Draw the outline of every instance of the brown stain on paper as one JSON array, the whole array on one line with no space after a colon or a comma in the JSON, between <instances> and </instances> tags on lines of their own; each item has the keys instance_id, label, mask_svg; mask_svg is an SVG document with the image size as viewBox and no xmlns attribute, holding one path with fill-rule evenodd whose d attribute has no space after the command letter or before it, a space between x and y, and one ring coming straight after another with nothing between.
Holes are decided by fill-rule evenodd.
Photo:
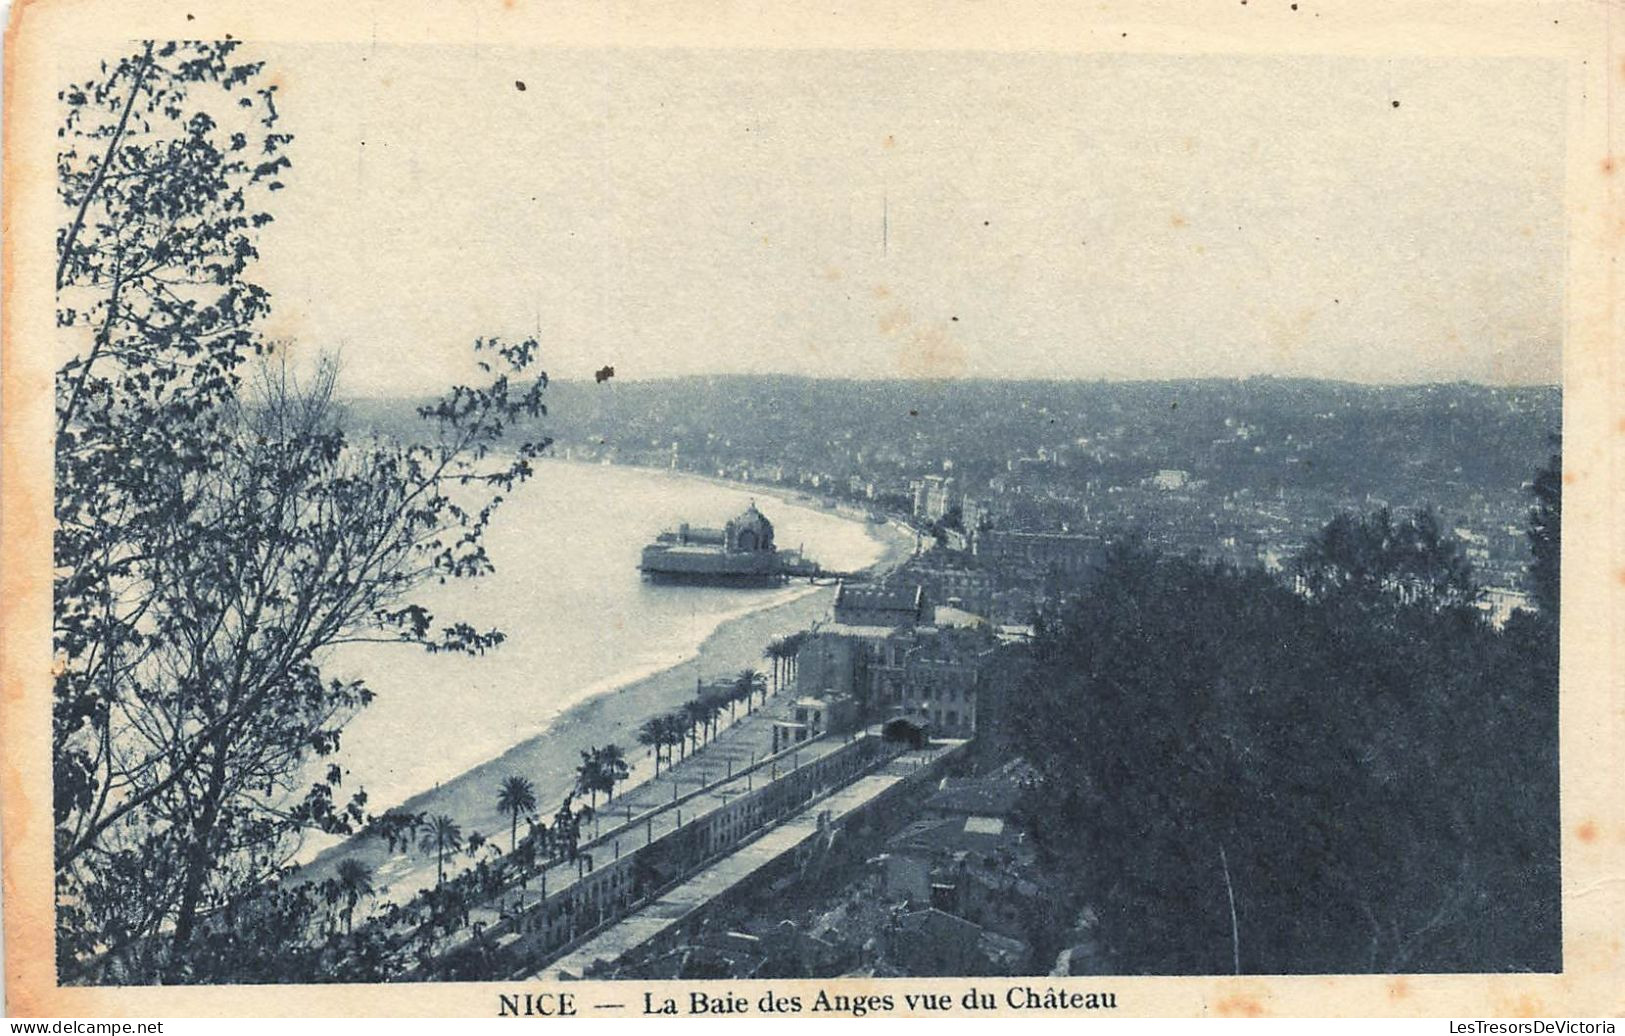
<instances>
[{"instance_id":1,"label":"brown stain on paper","mask_svg":"<svg viewBox=\"0 0 1625 1036\"><path fill-rule=\"evenodd\" d=\"M911 324L911 318L908 312L901 306L893 306L879 316L877 323L877 329L882 336L889 336Z\"/></svg>"},{"instance_id":2,"label":"brown stain on paper","mask_svg":"<svg viewBox=\"0 0 1625 1036\"><path fill-rule=\"evenodd\" d=\"M0 848L0 904L4 933L5 1002L0 1012L12 1016L63 1014L54 1009L54 927L49 830L37 832L36 822L49 818L49 751L22 750L16 733L34 728L29 691L29 651L18 651L17 644L50 644L48 625L37 621L50 610L50 421L43 414L32 418L47 434L44 444L32 442L35 426L29 423L30 412L42 410L51 399L49 374L31 368L14 347L19 277L18 261L19 235L9 231L19 225L18 181L56 173L53 166L23 163L18 116L32 93L34 109L51 102L44 88L53 85L38 73L25 83L18 70L29 66L21 53L24 22L40 0L16 0L6 29L3 67L4 175L0 241L0 308L5 314L0 341L0 382L7 400L0 408L0 470L6 473L0 506L0 627L4 629L5 650L0 653L0 798L5 836ZM48 473L31 481L19 478L19 471ZM45 796L30 795L30 779L36 789L44 788ZM35 70L43 55L34 47ZM36 366L41 352L30 351Z\"/></svg>"},{"instance_id":3,"label":"brown stain on paper","mask_svg":"<svg viewBox=\"0 0 1625 1036\"><path fill-rule=\"evenodd\" d=\"M1542 1000L1529 993L1521 993L1513 999L1496 998L1494 1013L1504 1017L1527 1018L1541 1017L1548 1014Z\"/></svg>"},{"instance_id":4,"label":"brown stain on paper","mask_svg":"<svg viewBox=\"0 0 1625 1036\"><path fill-rule=\"evenodd\" d=\"M953 340L945 326L938 324L913 331L897 358L898 371L905 376L935 379L963 376L968 366L968 358L964 346Z\"/></svg>"},{"instance_id":5,"label":"brown stain on paper","mask_svg":"<svg viewBox=\"0 0 1625 1036\"><path fill-rule=\"evenodd\" d=\"M1320 310L1311 304L1289 313L1277 310L1266 313L1264 317L1266 343L1272 355L1283 363L1289 361L1312 342L1311 331Z\"/></svg>"},{"instance_id":6,"label":"brown stain on paper","mask_svg":"<svg viewBox=\"0 0 1625 1036\"><path fill-rule=\"evenodd\" d=\"M1576 830L1576 836L1581 842L1589 844L1595 842L1598 837L1598 828L1596 822L1588 819L1580 824ZM1623 579L1625 579L1625 573L1621 573Z\"/></svg>"},{"instance_id":7,"label":"brown stain on paper","mask_svg":"<svg viewBox=\"0 0 1625 1036\"><path fill-rule=\"evenodd\" d=\"M1237 994L1219 1000L1214 1006L1214 1012L1221 1017L1238 1017L1253 1018L1264 1017L1267 1013L1257 997Z\"/></svg>"},{"instance_id":8,"label":"brown stain on paper","mask_svg":"<svg viewBox=\"0 0 1625 1036\"><path fill-rule=\"evenodd\" d=\"M949 325L959 319L955 317L929 324L917 324L912 313L900 303L895 303L876 316L876 328L879 336L898 341L894 365L898 375L911 378L942 379L963 375L968 368L968 355L964 345L953 338ZM892 293L883 285L876 285L875 294L877 299L888 299Z\"/></svg>"}]
</instances>

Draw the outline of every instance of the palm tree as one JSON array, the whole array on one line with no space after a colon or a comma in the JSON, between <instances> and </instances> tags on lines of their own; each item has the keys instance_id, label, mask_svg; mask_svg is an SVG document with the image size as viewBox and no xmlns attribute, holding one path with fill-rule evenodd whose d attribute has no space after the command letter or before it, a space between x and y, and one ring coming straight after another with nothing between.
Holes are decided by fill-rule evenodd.
<instances>
[{"instance_id":1,"label":"palm tree","mask_svg":"<svg viewBox=\"0 0 1625 1036\"><path fill-rule=\"evenodd\" d=\"M661 750L666 742L666 734L665 717L654 717L644 722L639 731L637 737L639 744L650 747L655 759L655 777L659 776L661 761Z\"/></svg>"},{"instance_id":2,"label":"palm tree","mask_svg":"<svg viewBox=\"0 0 1625 1036\"><path fill-rule=\"evenodd\" d=\"M701 723L707 741L714 739L716 732L716 722L720 714L721 708L713 695L705 694L696 699L699 706Z\"/></svg>"},{"instance_id":3,"label":"palm tree","mask_svg":"<svg viewBox=\"0 0 1625 1036\"><path fill-rule=\"evenodd\" d=\"M591 805L596 806L596 796L602 785L602 774L599 763L599 749L581 750L581 762L576 772L576 794L587 793L591 796Z\"/></svg>"},{"instance_id":4,"label":"palm tree","mask_svg":"<svg viewBox=\"0 0 1625 1036\"><path fill-rule=\"evenodd\" d=\"M353 913L359 901L363 898L372 896L375 891L371 879L371 871L359 861L353 858L347 858L341 861L337 869L337 880L345 902L344 914L346 934L350 934L353 927Z\"/></svg>"},{"instance_id":5,"label":"palm tree","mask_svg":"<svg viewBox=\"0 0 1625 1036\"><path fill-rule=\"evenodd\" d=\"M682 708L682 713L686 721L688 733L691 743L691 750L697 751L700 741L700 734L704 727L706 714L706 707L704 702L697 698L686 703Z\"/></svg>"},{"instance_id":6,"label":"palm tree","mask_svg":"<svg viewBox=\"0 0 1625 1036\"><path fill-rule=\"evenodd\" d=\"M537 805L534 788L531 782L519 775L511 775L500 784L497 802L498 811L510 814L510 851L517 847L517 820L522 813L529 813L535 810Z\"/></svg>"},{"instance_id":7,"label":"palm tree","mask_svg":"<svg viewBox=\"0 0 1625 1036\"><path fill-rule=\"evenodd\" d=\"M794 678L798 665L799 652L809 638L810 632L803 630L790 635L784 639L785 660L784 679L785 685Z\"/></svg>"},{"instance_id":8,"label":"palm tree","mask_svg":"<svg viewBox=\"0 0 1625 1036\"><path fill-rule=\"evenodd\" d=\"M735 679L736 692L750 701L755 694L762 694L764 705L768 686L766 677L758 671L751 667L743 668Z\"/></svg>"},{"instance_id":9,"label":"palm tree","mask_svg":"<svg viewBox=\"0 0 1625 1036\"><path fill-rule=\"evenodd\" d=\"M553 833L546 824L534 818L527 818L529 830L527 840L528 857L521 857L522 866L528 858L529 867L533 867L540 861L545 861L551 858ZM545 862L541 868L545 874Z\"/></svg>"},{"instance_id":10,"label":"palm tree","mask_svg":"<svg viewBox=\"0 0 1625 1036\"><path fill-rule=\"evenodd\" d=\"M768 643L763 653L763 657L771 661L772 665L772 685L776 693L779 683L781 665L785 658L786 642L784 638L775 638Z\"/></svg>"},{"instance_id":11,"label":"palm tree","mask_svg":"<svg viewBox=\"0 0 1625 1036\"><path fill-rule=\"evenodd\" d=\"M676 710L663 717L666 729L666 744L679 748L679 761L686 759L687 747L687 739L690 728L688 720L683 710ZM668 751L668 764L671 758Z\"/></svg>"},{"instance_id":12,"label":"palm tree","mask_svg":"<svg viewBox=\"0 0 1625 1036\"><path fill-rule=\"evenodd\" d=\"M614 744L610 744L598 750L599 766L603 781L602 788L606 794L606 802L612 801L615 785L629 777L630 768L620 747Z\"/></svg>"},{"instance_id":13,"label":"palm tree","mask_svg":"<svg viewBox=\"0 0 1625 1036\"><path fill-rule=\"evenodd\" d=\"M536 861L538 845L538 839L528 838L525 846L517 847L510 855L511 864L517 870L523 888L528 888L528 879Z\"/></svg>"},{"instance_id":14,"label":"palm tree","mask_svg":"<svg viewBox=\"0 0 1625 1036\"><path fill-rule=\"evenodd\" d=\"M430 819L426 824L419 844L423 851L434 851L437 858L437 886L443 882L445 860L448 853L454 852L461 848L462 834L460 827L452 818L444 814L439 814Z\"/></svg>"},{"instance_id":15,"label":"palm tree","mask_svg":"<svg viewBox=\"0 0 1625 1036\"><path fill-rule=\"evenodd\" d=\"M317 887L318 894L327 908L328 913L327 920L328 930L331 931L335 924L332 914L334 908L343 895L342 888L336 879L330 878L320 883Z\"/></svg>"},{"instance_id":16,"label":"palm tree","mask_svg":"<svg viewBox=\"0 0 1625 1036\"><path fill-rule=\"evenodd\" d=\"M566 795L559 810L555 815L552 827L554 856L561 859L567 856L572 859L575 857L580 835L581 813L572 809L572 795Z\"/></svg>"}]
</instances>

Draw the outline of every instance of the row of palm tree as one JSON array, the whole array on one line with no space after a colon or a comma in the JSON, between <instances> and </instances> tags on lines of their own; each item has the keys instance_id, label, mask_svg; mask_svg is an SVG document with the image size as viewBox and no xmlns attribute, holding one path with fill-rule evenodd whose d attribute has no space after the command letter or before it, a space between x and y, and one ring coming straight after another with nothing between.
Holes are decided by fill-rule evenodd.
<instances>
[{"instance_id":1,"label":"row of palm tree","mask_svg":"<svg viewBox=\"0 0 1625 1036\"><path fill-rule=\"evenodd\" d=\"M566 796L551 825L542 824L535 816L539 806L533 782L519 775L510 775L498 785L496 808L510 818L510 855L527 875L538 855L554 859L575 855L583 823L593 817L600 791L611 802L616 786L630 776L630 766L618 744L583 750L572 795ZM722 710L728 710L730 723L737 716L737 706L743 701L749 713L768 699L769 677L748 666L728 682L701 689L697 696L677 709L644 722L637 739L654 753L657 777L663 760L669 767L673 747L679 751L679 759L715 737ZM444 883L446 862L467 844L471 854L487 842L478 832L465 836L460 824L447 814L428 815L390 812L372 822L372 831L387 842L390 851L414 845L437 858L436 889ZM347 934L352 928L354 911L361 900L376 895L370 869L353 858L340 862L335 876L322 884L322 898L342 917ZM772 693L776 693L793 678L797 655L809 634L804 631L770 641L763 655L772 662ZM517 837L520 816L526 816L529 827L523 853ZM577 810L571 807L574 794L590 795L590 805Z\"/></svg>"},{"instance_id":2,"label":"row of palm tree","mask_svg":"<svg viewBox=\"0 0 1625 1036\"><path fill-rule=\"evenodd\" d=\"M573 796L583 790L614 792L612 788L629 774L629 768L618 746L612 745L583 752L583 762L577 773L577 790L566 796L551 825L543 823L535 816L538 804L533 784L526 778L510 774L498 787L497 808L510 816L510 853L527 870L538 855L554 860L575 855L583 824L595 816L596 804L572 808ZM517 842L517 825L521 814L527 817L528 830L526 844Z\"/></svg>"},{"instance_id":3,"label":"row of palm tree","mask_svg":"<svg viewBox=\"0 0 1625 1036\"><path fill-rule=\"evenodd\" d=\"M707 742L715 737L722 712L727 709L730 721L736 717L738 703L745 702L748 712L755 710L758 695L764 704L768 690L766 677L753 668L745 668L730 682L703 688L696 697L672 712L651 718L639 730L638 741L653 752L658 777L662 761L670 765L672 748L678 749L680 762L692 750L698 751L702 738Z\"/></svg>"},{"instance_id":4,"label":"row of palm tree","mask_svg":"<svg viewBox=\"0 0 1625 1036\"><path fill-rule=\"evenodd\" d=\"M373 884L371 870L358 860L351 857L341 860L334 877L321 882L319 893L329 908L334 909L341 900L344 905L339 911L347 935L353 931L353 918L355 910L361 899L372 897L376 891Z\"/></svg>"},{"instance_id":5,"label":"row of palm tree","mask_svg":"<svg viewBox=\"0 0 1625 1036\"><path fill-rule=\"evenodd\" d=\"M772 662L772 676L774 693L778 692L783 685L787 685L793 676L799 652L809 636L809 630L799 632L771 640L764 650L763 657Z\"/></svg>"},{"instance_id":6,"label":"row of palm tree","mask_svg":"<svg viewBox=\"0 0 1625 1036\"><path fill-rule=\"evenodd\" d=\"M498 787L497 807L510 816L510 856L522 879L527 879L539 856L554 861L575 856L584 826L596 813L591 806L572 808L574 793L566 796L551 825L539 823L532 814L538 809L534 785L524 777L510 774ZM501 850L476 831L465 833L461 825L448 814L427 815L392 811L372 821L370 830L394 850L413 847L436 856L436 893L445 885L447 862L463 849L473 858L481 849L501 856ZM321 882L316 891L329 910L334 927L341 919L347 936L353 931L354 913L361 900L377 895L371 869L353 857L341 860L333 877ZM583 767L578 772L578 782L591 790L613 791L614 785L625 778L629 769L617 745L583 752ZM527 815L529 830L523 846L516 840L519 816Z\"/></svg>"},{"instance_id":7,"label":"row of palm tree","mask_svg":"<svg viewBox=\"0 0 1625 1036\"><path fill-rule=\"evenodd\" d=\"M713 738L724 707L732 720L741 701L753 712L758 696L765 705L769 680L754 668L746 667L731 682L702 689L698 695L678 709L646 721L638 735L639 742L654 753L657 777L663 757L669 767L672 747L679 750L679 760ZM393 849L397 841L409 845L415 834L422 851L435 853L437 864L437 886L443 882L446 860L464 846L462 827L446 813L430 817L395 814L389 817L397 823L379 830ZM613 744L583 751L576 775L575 793L590 795L587 817L596 811L597 796L601 791L610 802L616 786L630 776L630 766L619 746ZM510 854L518 849L517 827L520 816L534 814L538 807L533 783L520 775L510 775L498 786L497 809L510 817ZM567 797L552 829L531 821L531 840L556 849L578 842L582 812L572 811ZM773 662L773 692L791 678L796 657L808 634L801 632L771 641L763 655Z\"/></svg>"},{"instance_id":8,"label":"row of palm tree","mask_svg":"<svg viewBox=\"0 0 1625 1036\"><path fill-rule=\"evenodd\" d=\"M411 814L399 811L391 811L373 820L369 826L369 831L385 841L391 854L400 849L411 849L415 843L422 852L435 854L437 861L437 885L443 880L446 860L464 846L464 836L460 825L448 815ZM477 849L484 844L484 838L476 833L469 836L470 849ZM340 864L340 881L344 881L345 867L355 861L347 859ZM358 876L352 869L348 874L352 880Z\"/></svg>"},{"instance_id":9,"label":"row of palm tree","mask_svg":"<svg viewBox=\"0 0 1625 1036\"><path fill-rule=\"evenodd\" d=\"M663 759L669 761L669 747L685 745L688 729L688 719L685 710L650 718L642 726L637 735L639 743L650 749L655 759L655 776L658 777Z\"/></svg>"},{"instance_id":10,"label":"row of palm tree","mask_svg":"<svg viewBox=\"0 0 1625 1036\"><path fill-rule=\"evenodd\" d=\"M582 761L577 770L576 793L591 795L591 808L596 809L596 797L599 792L604 792L607 802L612 801L615 786L630 776L630 767L619 746L612 744L600 748L596 747L581 752Z\"/></svg>"}]
</instances>

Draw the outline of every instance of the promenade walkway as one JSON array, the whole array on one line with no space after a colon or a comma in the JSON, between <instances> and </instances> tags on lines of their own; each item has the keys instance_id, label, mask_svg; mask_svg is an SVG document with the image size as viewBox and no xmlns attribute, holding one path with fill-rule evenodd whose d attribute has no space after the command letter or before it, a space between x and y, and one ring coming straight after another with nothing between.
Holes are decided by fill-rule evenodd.
<instances>
[{"instance_id":1,"label":"promenade walkway","mask_svg":"<svg viewBox=\"0 0 1625 1036\"><path fill-rule=\"evenodd\" d=\"M649 752L623 736L621 746L631 764L630 778L611 802L598 799L599 817L584 833L585 842L625 822L629 807L634 816L653 810L718 779L747 768L770 753L774 720L789 719L796 695L794 684L788 682L751 711L741 703L731 719L725 711L716 736L679 760L675 749L672 766L662 766L657 778ZM305 868L304 880L317 880L334 875L339 861L347 856L358 859L371 869L378 892L374 904L403 903L436 883L436 856L414 843L389 853L379 838L361 835L328 853L318 865ZM510 841L506 817L484 830L494 849L507 850ZM539 788L540 820L551 825L559 797ZM472 854L457 854L447 861L448 878L474 865ZM508 897L511 903L535 900L542 880L534 876L526 888ZM495 904L472 911L470 919L489 923L501 912ZM550 866L547 881L562 880L565 870L574 871L573 863ZM497 791L494 782L479 789L479 802L486 807ZM464 837L477 828L464 824ZM587 800L577 797L578 806ZM525 834L523 822L518 833Z\"/></svg>"},{"instance_id":2,"label":"promenade walkway","mask_svg":"<svg viewBox=\"0 0 1625 1036\"><path fill-rule=\"evenodd\" d=\"M521 911L528 905L565 890L603 864L689 824L703 819L733 798L760 788L836 752L851 742L847 737L822 737L781 753L769 763L757 763L769 753L756 754L755 739L747 736L731 742L723 735L698 755L677 766L674 772L631 790L602 806L580 847L576 860L556 863L531 876L523 888L513 888L469 911L469 923L489 927ZM447 941L447 946L464 940L461 936Z\"/></svg>"},{"instance_id":3,"label":"promenade walkway","mask_svg":"<svg viewBox=\"0 0 1625 1036\"><path fill-rule=\"evenodd\" d=\"M553 980L579 978L594 961L611 961L666 934L708 903L737 887L761 870L820 836L820 816L826 813L832 826L905 781L910 780L964 745L964 741L946 741L903 754L812 804L622 919L545 968L535 977ZM828 743L831 748L840 746L838 741Z\"/></svg>"}]
</instances>

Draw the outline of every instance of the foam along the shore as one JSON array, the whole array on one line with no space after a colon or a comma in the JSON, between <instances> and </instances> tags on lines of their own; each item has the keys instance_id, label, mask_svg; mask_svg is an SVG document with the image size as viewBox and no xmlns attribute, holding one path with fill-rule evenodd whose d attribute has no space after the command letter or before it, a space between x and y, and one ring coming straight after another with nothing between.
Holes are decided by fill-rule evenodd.
<instances>
[{"instance_id":1,"label":"foam along the shore","mask_svg":"<svg viewBox=\"0 0 1625 1036\"><path fill-rule=\"evenodd\" d=\"M835 590L827 586L802 586L771 593L772 604L744 606L724 614L699 644L674 664L658 664L633 676L582 688L539 732L430 789L409 797L397 807L409 813L446 814L458 822L466 837L476 831L506 847L511 819L496 809L497 786L509 775L520 775L535 785L540 815L549 817L572 787L582 751L612 743L619 745L635 769L627 788L652 776L654 766L636 733L646 719L678 707L693 696L697 682L724 679L749 666L765 672L771 666L762 653L771 640L808 628L827 617ZM389 899L398 901L434 879L433 859L417 852L390 854L381 839L361 837L347 840L317 853L304 870L305 879L321 880L344 858L357 858L375 872L374 884L390 887ZM877 568L894 563L910 551L912 543L890 528L869 530L884 533ZM429 752L457 736L455 715L425 728L419 750Z\"/></svg>"}]
</instances>

